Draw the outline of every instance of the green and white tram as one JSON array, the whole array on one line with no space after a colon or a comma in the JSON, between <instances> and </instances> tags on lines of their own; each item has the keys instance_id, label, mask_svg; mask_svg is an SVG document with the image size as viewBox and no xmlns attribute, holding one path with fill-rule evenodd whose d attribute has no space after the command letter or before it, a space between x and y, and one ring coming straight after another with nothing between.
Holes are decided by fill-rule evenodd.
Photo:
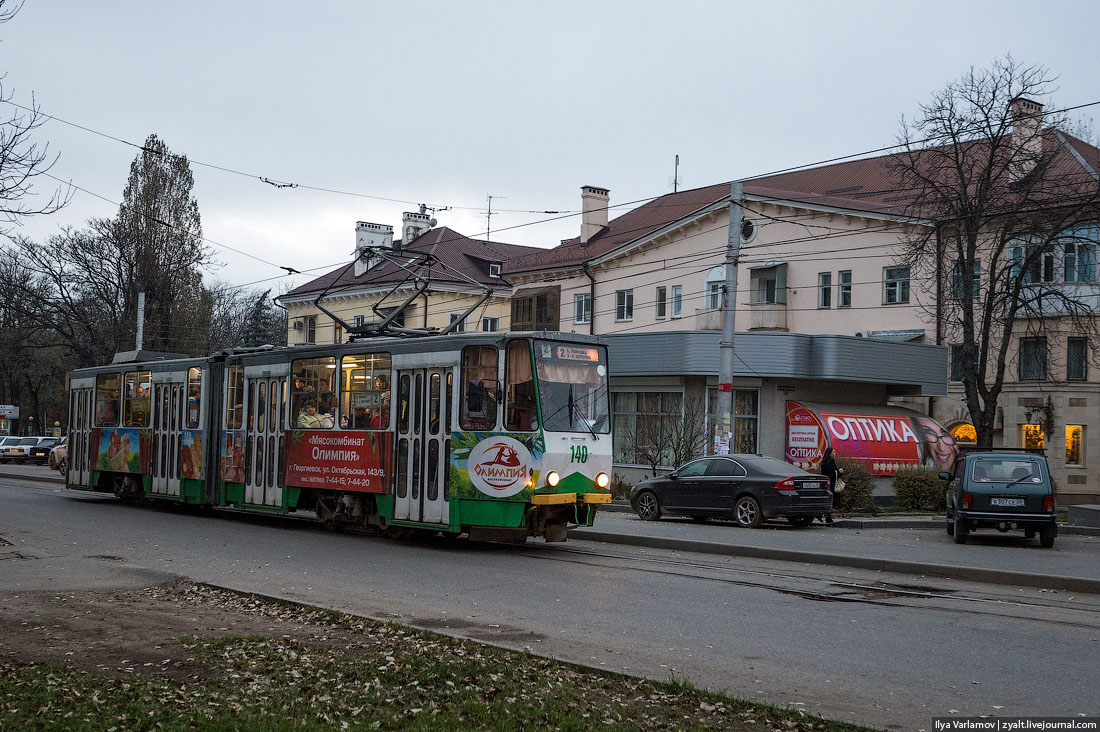
<instances>
[{"instance_id":1,"label":"green and white tram","mask_svg":"<svg viewBox=\"0 0 1100 732\"><path fill-rule=\"evenodd\" d=\"M570 525L591 526L599 504L610 502L611 448L607 353L600 339L572 334L507 332L440 335L417 338L378 337L344 344L230 351L204 358L134 361L78 370L70 375L70 452L66 479L68 488L113 493L124 499L223 507L270 513L312 511L329 526L382 530L392 535L419 528L468 535L473 539L523 541L530 535L561 542Z\"/></svg>"}]
</instances>

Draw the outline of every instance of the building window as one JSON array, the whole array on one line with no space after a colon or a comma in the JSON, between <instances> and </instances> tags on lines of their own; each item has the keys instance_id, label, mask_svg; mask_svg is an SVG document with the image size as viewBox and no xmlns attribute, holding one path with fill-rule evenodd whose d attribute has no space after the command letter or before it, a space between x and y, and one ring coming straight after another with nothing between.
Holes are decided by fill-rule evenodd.
<instances>
[{"instance_id":1,"label":"building window","mask_svg":"<svg viewBox=\"0 0 1100 732\"><path fill-rule=\"evenodd\" d=\"M1065 466L1084 467L1084 425L1072 425L1066 424L1066 451Z\"/></svg>"},{"instance_id":2,"label":"building window","mask_svg":"<svg viewBox=\"0 0 1100 732\"><path fill-rule=\"evenodd\" d=\"M1092 283L1096 282L1096 243L1098 236L1098 229L1094 227L1079 229L1069 231L1070 240L1065 243L1063 249L1063 260L1064 278L1066 282L1075 282Z\"/></svg>"},{"instance_id":3,"label":"building window","mask_svg":"<svg viewBox=\"0 0 1100 732\"><path fill-rule=\"evenodd\" d=\"M462 320L450 331L453 333L458 333L465 332L466 328L466 324L465 319L462 319L462 312L452 312L449 316L449 324L455 324L456 322Z\"/></svg>"},{"instance_id":4,"label":"building window","mask_svg":"<svg viewBox=\"0 0 1100 732\"><path fill-rule=\"evenodd\" d=\"M362 327L365 323L365 315L355 315L353 318L353 326L357 328Z\"/></svg>"},{"instance_id":5,"label":"building window","mask_svg":"<svg viewBox=\"0 0 1100 732\"><path fill-rule=\"evenodd\" d=\"M910 276L910 270L909 266L884 268L884 295L883 300L884 304L896 304L909 302Z\"/></svg>"},{"instance_id":6,"label":"building window","mask_svg":"<svg viewBox=\"0 0 1100 732\"><path fill-rule=\"evenodd\" d=\"M484 332L494 332L499 331L499 317L490 317L486 316L481 319L481 330Z\"/></svg>"},{"instance_id":7,"label":"building window","mask_svg":"<svg viewBox=\"0 0 1100 732\"><path fill-rule=\"evenodd\" d=\"M316 344L317 326L317 321L316 316L308 316L304 318L304 344Z\"/></svg>"},{"instance_id":8,"label":"building window","mask_svg":"<svg viewBox=\"0 0 1100 732\"><path fill-rule=\"evenodd\" d=\"M1020 338L1018 365L1018 376L1020 380L1045 380L1047 376L1047 345L1045 337Z\"/></svg>"},{"instance_id":9,"label":"building window","mask_svg":"<svg viewBox=\"0 0 1100 732\"><path fill-rule=\"evenodd\" d=\"M583 324L591 322L592 310L592 300L590 293L574 295L574 324Z\"/></svg>"},{"instance_id":10,"label":"building window","mask_svg":"<svg viewBox=\"0 0 1100 732\"><path fill-rule=\"evenodd\" d=\"M343 342L343 329L339 323L333 322L333 344L339 344Z\"/></svg>"},{"instance_id":11,"label":"building window","mask_svg":"<svg viewBox=\"0 0 1100 732\"><path fill-rule=\"evenodd\" d=\"M965 365L964 348L961 344L950 345L950 381L963 381L965 377Z\"/></svg>"},{"instance_id":12,"label":"building window","mask_svg":"<svg viewBox=\"0 0 1100 732\"><path fill-rule=\"evenodd\" d=\"M633 289L616 291L616 321L623 322L632 320L633 316Z\"/></svg>"},{"instance_id":13,"label":"building window","mask_svg":"<svg viewBox=\"0 0 1100 732\"><path fill-rule=\"evenodd\" d=\"M721 301L722 289L725 279L724 267L715 267L708 271L705 281L705 308L713 310L719 309L722 305Z\"/></svg>"},{"instance_id":14,"label":"building window","mask_svg":"<svg viewBox=\"0 0 1100 732\"><path fill-rule=\"evenodd\" d=\"M1055 253L1052 247L1038 244L1022 244L1012 247L1012 271L1014 279L1022 277L1025 284L1031 284L1053 282L1055 278Z\"/></svg>"},{"instance_id":15,"label":"building window","mask_svg":"<svg viewBox=\"0 0 1100 732\"><path fill-rule=\"evenodd\" d=\"M832 273L819 273L819 308L832 308Z\"/></svg>"},{"instance_id":16,"label":"building window","mask_svg":"<svg viewBox=\"0 0 1100 732\"><path fill-rule=\"evenodd\" d=\"M683 432L682 421L683 395L679 392L616 392L612 394L613 416L613 446L614 462L619 464L660 465L671 467L675 457L673 453L676 435Z\"/></svg>"},{"instance_id":17,"label":"building window","mask_svg":"<svg viewBox=\"0 0 1100 732\"><path fill-rule=\"evenodd\" d=\"M1069 337L1067 343L1067 380L1085 380L1087 377L1087 339L1078 337Z\"/></svg>"},{"instance_id":18,"label":"building window","mask_svg":"<svg viewBox=\"0 0 1100 732\"><path fill-rule=\"evenodd\" d=\"M672 287L672 308L671 317L678 318L682 316L682 286L678 285Z\"/></svg>"},{"instance_id":19,"label":"building window","mask_svg":"<svg viewBox=\"0 0 1100 732\"><path fill-rule=\"evenodd\" d=\"M733 453L747 453L752 454L757 453L759 413L759 391L752 389L740 389L734 391L732 400L733 412L733 429L732 444L729 451ZM715 438L718 426L718 392L716 388L708 388L707 423L707 435L706 454L713 454L715 449Z\"/></svg>"},{"instance_id":20,"label":"building window","mask_svg":"<svg viewBox=\"0 0 1100 732\"><path fill-rule=\"evenodd\" d=\"M655 316L658 319L663 319L666 317L667 309L667 287L656 287Z\"/></svg>"},{"instance_id":21,"label":"building window","mask_svg":"<svg viewBox=\"0 0 1100 732\"><path fill-rule=\"evenodd\" d=\"M489 277L494 278L500 278L501 274L501 264L497 263L489 263Z\"/></svg>"},{"instance_id":22,"label":"building window","mask_svg":"<svg viewBox=\"0 0 1100 732\"><path fill-rule=\"evenodd\" d=\"M511 303L511 331L560 330L560 286L547 288L529 288L518 292L513 295Z\"/></svg>"},{"instance_id":23,"label":"building window","mask_svg":"<svg viewBox=\"0 0 1100 732\"><path fill-rule=\"evenodd\" d=\"M852 305L852 271L840 271L838 274L838 293L837 304L838 308L850 308Z\"/></svg>"},{"instance_id":24,"label":"building window","mask_svg":"<svg viewBox=\"0 0 1100 732\"><path fill-rule=\"evenodd\" d=\"M1026 449L1043 449L1045 446L1045 433L1042 425L1038 424L1022 424L1021 446Z\"/></svg>"},{"instance_id":25,"label":"building window","mask_svg":"<svg viewBox=\"0 0 1100 732\"><path fill-rule=\"evenodd\" d=\"M955 440L956 444L965 445L971 445L976 444L977 440L976 431L975 427L971 424L967 423L960 423L949 430L951 437Z\"/></svg>"},{"instance_id":26,"label":"building window","mask_svg":"<svg viewBox=\"0 0 1100 732\"><path fill-rule=\"evenodd\" d=\"M961 260L956 261L953 267L952 276L952 292L955 298L961 300L967 296L966 288L968 278L970 283L970 287L969 298L976 299L980 297L980 260L975 259L972 263L969 279L965 273L965 263Z\"/></svg>"}]
</instances>

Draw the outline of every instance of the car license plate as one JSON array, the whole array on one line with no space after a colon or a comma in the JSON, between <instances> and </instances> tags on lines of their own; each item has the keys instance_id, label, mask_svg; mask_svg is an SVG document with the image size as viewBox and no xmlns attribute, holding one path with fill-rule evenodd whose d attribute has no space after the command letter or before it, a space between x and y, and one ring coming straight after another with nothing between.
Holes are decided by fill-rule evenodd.
<instances>
[{"instance_id":1,"label":"car license plate","mask_svg":"<svg viewBox=\"0 0 1100 732\"><path fill-rule=\"evenodd\" d=\"M993 497L991 500L991 505L1002 507L1023 507L1025 503L1023 498L1003 498Z\"/></svg>"}]
</instances>

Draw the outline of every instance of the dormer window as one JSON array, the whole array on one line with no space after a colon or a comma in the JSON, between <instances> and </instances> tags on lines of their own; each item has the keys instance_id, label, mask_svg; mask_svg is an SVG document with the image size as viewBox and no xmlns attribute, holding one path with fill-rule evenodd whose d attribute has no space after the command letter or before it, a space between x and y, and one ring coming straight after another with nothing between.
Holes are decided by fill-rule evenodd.
<instances>
[{"instance_id":1,"label":"dormer window","mask_svg":"<svg viewBox=\"0 0 1100 732\"><path fill-rule=\"evenodd\" d=\"M501 274L501 263L489 263L489 276L493 278L500 278Z\"/></svg>"}]
</instances>

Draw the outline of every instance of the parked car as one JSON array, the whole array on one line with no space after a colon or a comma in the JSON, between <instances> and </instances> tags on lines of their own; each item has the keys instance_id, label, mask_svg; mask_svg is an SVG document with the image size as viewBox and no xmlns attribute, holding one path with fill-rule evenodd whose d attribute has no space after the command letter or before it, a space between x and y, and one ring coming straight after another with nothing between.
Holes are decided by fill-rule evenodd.
<instances>
[{"instance_id":1,"label":"parked car","mask_svg":"<svg viewBox=\"0 0 1100 732\"><path fill-rule=\"evenodd\" d=\"M972 530L990 528L1003 532L1022 530L1027 538L1039 537L1041 547L1052 548L1057 531L1054 494L1046 459L1041 454L1010 450L969 452L957 459L950 473L940 473L941 478L948 481L946 496L946 531L959 544L965 544Z\"/></svg>"},{"instance_id":2,"label":"parked car","mask_svg":"<svg viewBox=\"0 0 1100 732\"><path fill-rule=\"evenodd\" d=\"M6 442L0 450L0 462L12 462L21 464L27 462L30 456L31 451L38 443L46 438L40 437L22 437L15 441Z\"/></svg>"},{"instance_id":3,"label":"parked car","mask_svg":"<svg viewBox=\"0 0 1100 732\"><path fill-rule=\"evenodd\" d=\"M27 459L28 462L41 465L46 464L48 460L50 452L59 442L59 438L42 438L36 445L32 446Z\"/></svg>"},{"instance_id":4,"label":"parked car","mask_svg":"<svg viewBox=\"0 0 1100 732\"><path fill-rule=\"evenodd\" d=\"M60 463L67 455L67 436L61 438L59 443L53 447L50 451L48 459L48 464L51 469L59 469Z\"/></svg>"},{"instance_id":5,"label":"parked car","mask_svg":"<svg viewBox=\"0 0 1100 732\"><path fill-rule=\"evenodd\" d=\"M630 498L633 509L643 520L657 520L664 514L686 516L698 521L714 518L732 519L742 527L758 528L767 519L784 516L793 526L802 527L809 525L815 517L831 512L832 496L828 489L828 478L813 474L777 459L760 455L734 454L726 456L710 456L688 462L667 476L654 478L639 483L632 488Z\"/></svg>"}]
</instances>

